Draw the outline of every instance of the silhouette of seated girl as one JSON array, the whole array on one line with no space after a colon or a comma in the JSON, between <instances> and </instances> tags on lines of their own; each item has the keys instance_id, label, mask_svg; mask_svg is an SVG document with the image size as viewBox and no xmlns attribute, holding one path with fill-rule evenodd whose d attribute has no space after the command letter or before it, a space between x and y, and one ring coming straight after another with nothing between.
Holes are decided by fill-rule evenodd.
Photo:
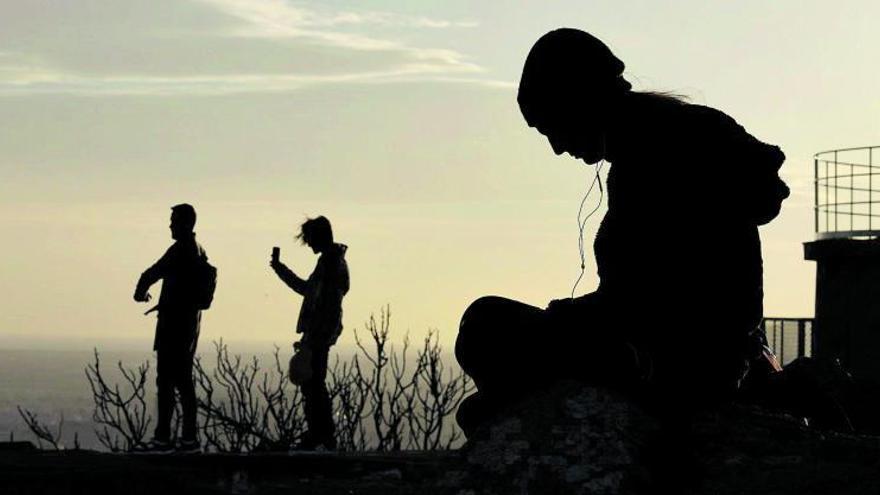
<instances>
[{"instance_id":1,"label":"silhouette of seated girl","mask_svg":"<svg viewBox=\"0 0 880 495\"><path fill-rule=\"evenodd\" d=\"M777 173L785 157L778 147L758 141L725 113L663 94L631 91L631 85L622 76L624 65L600 40L582 31L565 28L549 32L536 42L525 61L517 100L528 124L546 137L556 155L567 153L589 164L611 163L607 178L607 210L593 243L600 284L597 291L578 298L553 301L545 310L492 295L475 301L463 314L455 352L463 369L474 379L479 391L462 403L458 419L466 433L495 409L561 377L641 391L658 401L688 407L730 398L748 370L748 361L760 354L764 336L759 327L762 316L762 260L758 227L775 218L789 192Z\"/></svg>"}]
</instances>

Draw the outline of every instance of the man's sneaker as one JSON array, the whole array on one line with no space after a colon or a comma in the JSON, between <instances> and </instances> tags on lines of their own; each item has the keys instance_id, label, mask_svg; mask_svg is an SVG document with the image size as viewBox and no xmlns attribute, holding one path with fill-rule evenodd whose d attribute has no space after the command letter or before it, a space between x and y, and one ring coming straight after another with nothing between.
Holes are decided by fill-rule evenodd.
<instances>
[{"instance_id":1,"label":"man's sneaker","mask_svg":"<svg viewBox=\"0 0 880 495\"><path fill-rule=\"evenodd\" d=\"M329 442L327 443L320 443L312 450L315 452L320 452L318 453L324 452L324 453L336 451L336 447L335 442L331 443Z\"/></svg>"},{"instance_id":2,"label":"man's sneaker","mask_svg":"<svg viewBox=\"0 0 880 495\"><path fill-rule=\"evenodd\" d=\"M337 447L334 439L330 441L318 442L311 441L309 442L302 442L292 448L291 451L302 452L328 452L335 451Z\"/></svg>"},{"instance_id":3,"label":"man's sneaker","mask_svg":"<svg viewBox=\"0 0 880 495\"><path fill-rule=\"evenodd\" d=\"M176 450L177 453L188 454L201 453L201 448L199 440L181 440Z\"/></svg>"},{"instance_id":4,"label":"man's sneaker","mask_svg":"<svg viewBox=\"0 0 880 495\"><path fill-rule=\"evenodd\" d=\"M174 446L170 441L158 439L154 438L147 443L135 447L133 451L136 453L151 454L168 454L175 451Z\"/></svg>"}]
</instances>

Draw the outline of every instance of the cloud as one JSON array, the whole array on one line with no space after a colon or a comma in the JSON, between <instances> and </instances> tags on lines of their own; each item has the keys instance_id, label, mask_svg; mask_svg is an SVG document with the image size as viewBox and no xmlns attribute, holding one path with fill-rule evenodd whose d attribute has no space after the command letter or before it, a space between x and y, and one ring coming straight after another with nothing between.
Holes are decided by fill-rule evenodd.
<instances>
[{"instance_id":1,"label":"cloud","mask_svg":"<svg viewBox=\"0 0 880 495\"><path fill-rule=\"evenodd\" d=\"M509 82L487 80L485 68L453 49L418 46L389 36L389 31L412 34L412 30L464 29L476 26L477 22L469 20L453 21L385 12L334 11L276 0L185 0L189 4L207 8L204 14L228 20L212 27L158 26L122 37L110 29L95 31L92 36L43 47L43 53L20 53L0 52L0 95L55 93L98 95L230 94L234 93L291 91L312 85L361 83L368 84L425 81L507 87ZM169 29L177 34L169 39Z\"/></svg>"},{"instance_id":2,"label":"cloud","mask_svg":"<svg viewBox=\"0 0 880 495\"><path fill-rule=\"evenodd\" d=\"M136 96L225 95L248 93L281 93L318 85L355 83L364 84L430 82L477 85L492 88L511 89L514 83L503 81L438 76L431 78L423 77L433 68L414 65L392 70L325 75L288 75L260 74L178 77L83 77L60 73L22 69L10 80L2 81L5 70L0 67L0 96L15 96L39 94L65 94L95 96L129 95Z\"/></svg>"},{"instance_id":3,"label":"cloud","mask_svg":"<svg viewBox=\"0 0 880 495\"><path fill-rule=\"evenodd\" d=\"M211 5L225 12L248 22L258 29L254 32L269 36L299 35L303 28L319 28L346 26L359 26L372 25L386 27L399 27L441 29L452 28L470 28L477 27L479 23L473 20L462 20L454 21L418 16L409 16L395 13L370 11L364 12L343 11L339 12L321 11L289 3L284 0L194 0L202 3Z\"/></svg>"},{"instance_id":4,"label":"cloud","mask_svg":"<svg viewBox=\"0 0 880 495\"><path fill-rule=\"evenodd\" d=\"M476 25L476 23L442 21L423 17L409 17L396 14L375 12L359 13L346 12L340 13L320 13L314 10L292 5L283 0L195 0L203 3L212 5L244 22L244 26L234 29L229 34L235 36L273 38L298 38L327 44L346 49L370 51L397 51L419 60L434 62L423 64L434 72L439 64L449 72L480 72L480 67L475 64L466 62L463 55L453 50L412 47L399 42L354 33L322 29L344 25L366 25L421 27L448 27L458 25Z\"/></svg>"},{"instance_id":5,"label":"cloud","mask_svg":"<svg viewBox=\"0 0 880 495\"><path fill-rule=\"evenodd\" d=\"M46 66L34 57L29 57L22 54L7 52L0 52L0 89L5 85L26 86L31 84L46 83L50 83L57 80L59 76L56 72Z\"/></svg>"},{"instance_id":6,"label":"cloud","mask_svg":"<svg viewBox=\"0 0 880 495\"><path fill-rule=\"evenodd\" d=\"M315 21L314 25L333 26L350 24L351 25L366 25L371 24L375 25L420 28L442 29L449 28L474 28L479 26L478 22L472 20L452 21L435 19L422 16L406 16L385 12L368 12L364 13L348 12L343 12Z\"/></svg>"}]
</instances>

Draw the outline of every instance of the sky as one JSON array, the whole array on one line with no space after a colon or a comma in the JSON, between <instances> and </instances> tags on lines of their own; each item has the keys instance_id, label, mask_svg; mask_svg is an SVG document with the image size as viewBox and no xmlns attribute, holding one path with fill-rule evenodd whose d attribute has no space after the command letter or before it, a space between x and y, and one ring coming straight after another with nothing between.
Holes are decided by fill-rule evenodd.
<instances>
[{"instance_id":1,"label":"sky","mask_svg":"<svg viewBox=\"0 0 880 495\"><path fill-rule=\"evenodd\" d=\"M554 155L545 139L525 125L514 98L524 56L538 36L560 26L581 28L603 39L627 65L625 76L637 89L671 91L728 113L759 139L781 146L788 158L781 173L794 191L776 221L761 229L764 253L765 315L812 316L815 265L803 259L802 243L813 239L812 155L820 150L880 144L880 29L880 3L872 0L837 2L803 1L501 1L83 0L3 0L0 11L0 346L102 347L121 340L135 347L148 345L155 323L131 297L137 277L169 246L168 219L171 205L189 201L198 211L197 235L220 274L214 306L205 314L202 339L247 343L291 342L300 301L267 267L272 246L280 246L284 262L306 277L317 259L292 239L306 216L327 215L339 241L347 244L352 288L344 303L345 345L371 314L391 306L393 339L422 338L429 329L438 329L442 345L451 347L460 315L469 302L484 294L504 295L540 306L569 293L580 269L576 213L595 169L570 157ZM578 294L592 291L598 283L590 249ZM588 249L599 222L601 209L586 231Z\"/></svg>"}]
</instances>

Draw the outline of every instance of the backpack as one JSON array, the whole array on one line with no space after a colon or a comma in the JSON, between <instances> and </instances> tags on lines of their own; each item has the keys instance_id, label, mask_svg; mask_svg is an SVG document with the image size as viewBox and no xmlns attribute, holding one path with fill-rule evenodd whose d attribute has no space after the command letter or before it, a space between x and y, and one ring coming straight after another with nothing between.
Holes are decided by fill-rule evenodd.
<instances>
[{"instance_id":1,"label":"backpack","mask_svg":"<svg viewBox=\"0 0 880 495\"><path fill-rule=\"evenodd\" d=\"M195 302L198 309L204 310L209 309L213 300L217 282L217 268L210 264L205 256L201 256L199 262L196 266L194 279L195 283L194 291L195 297Z\"/></svg>"}]
</instances>

